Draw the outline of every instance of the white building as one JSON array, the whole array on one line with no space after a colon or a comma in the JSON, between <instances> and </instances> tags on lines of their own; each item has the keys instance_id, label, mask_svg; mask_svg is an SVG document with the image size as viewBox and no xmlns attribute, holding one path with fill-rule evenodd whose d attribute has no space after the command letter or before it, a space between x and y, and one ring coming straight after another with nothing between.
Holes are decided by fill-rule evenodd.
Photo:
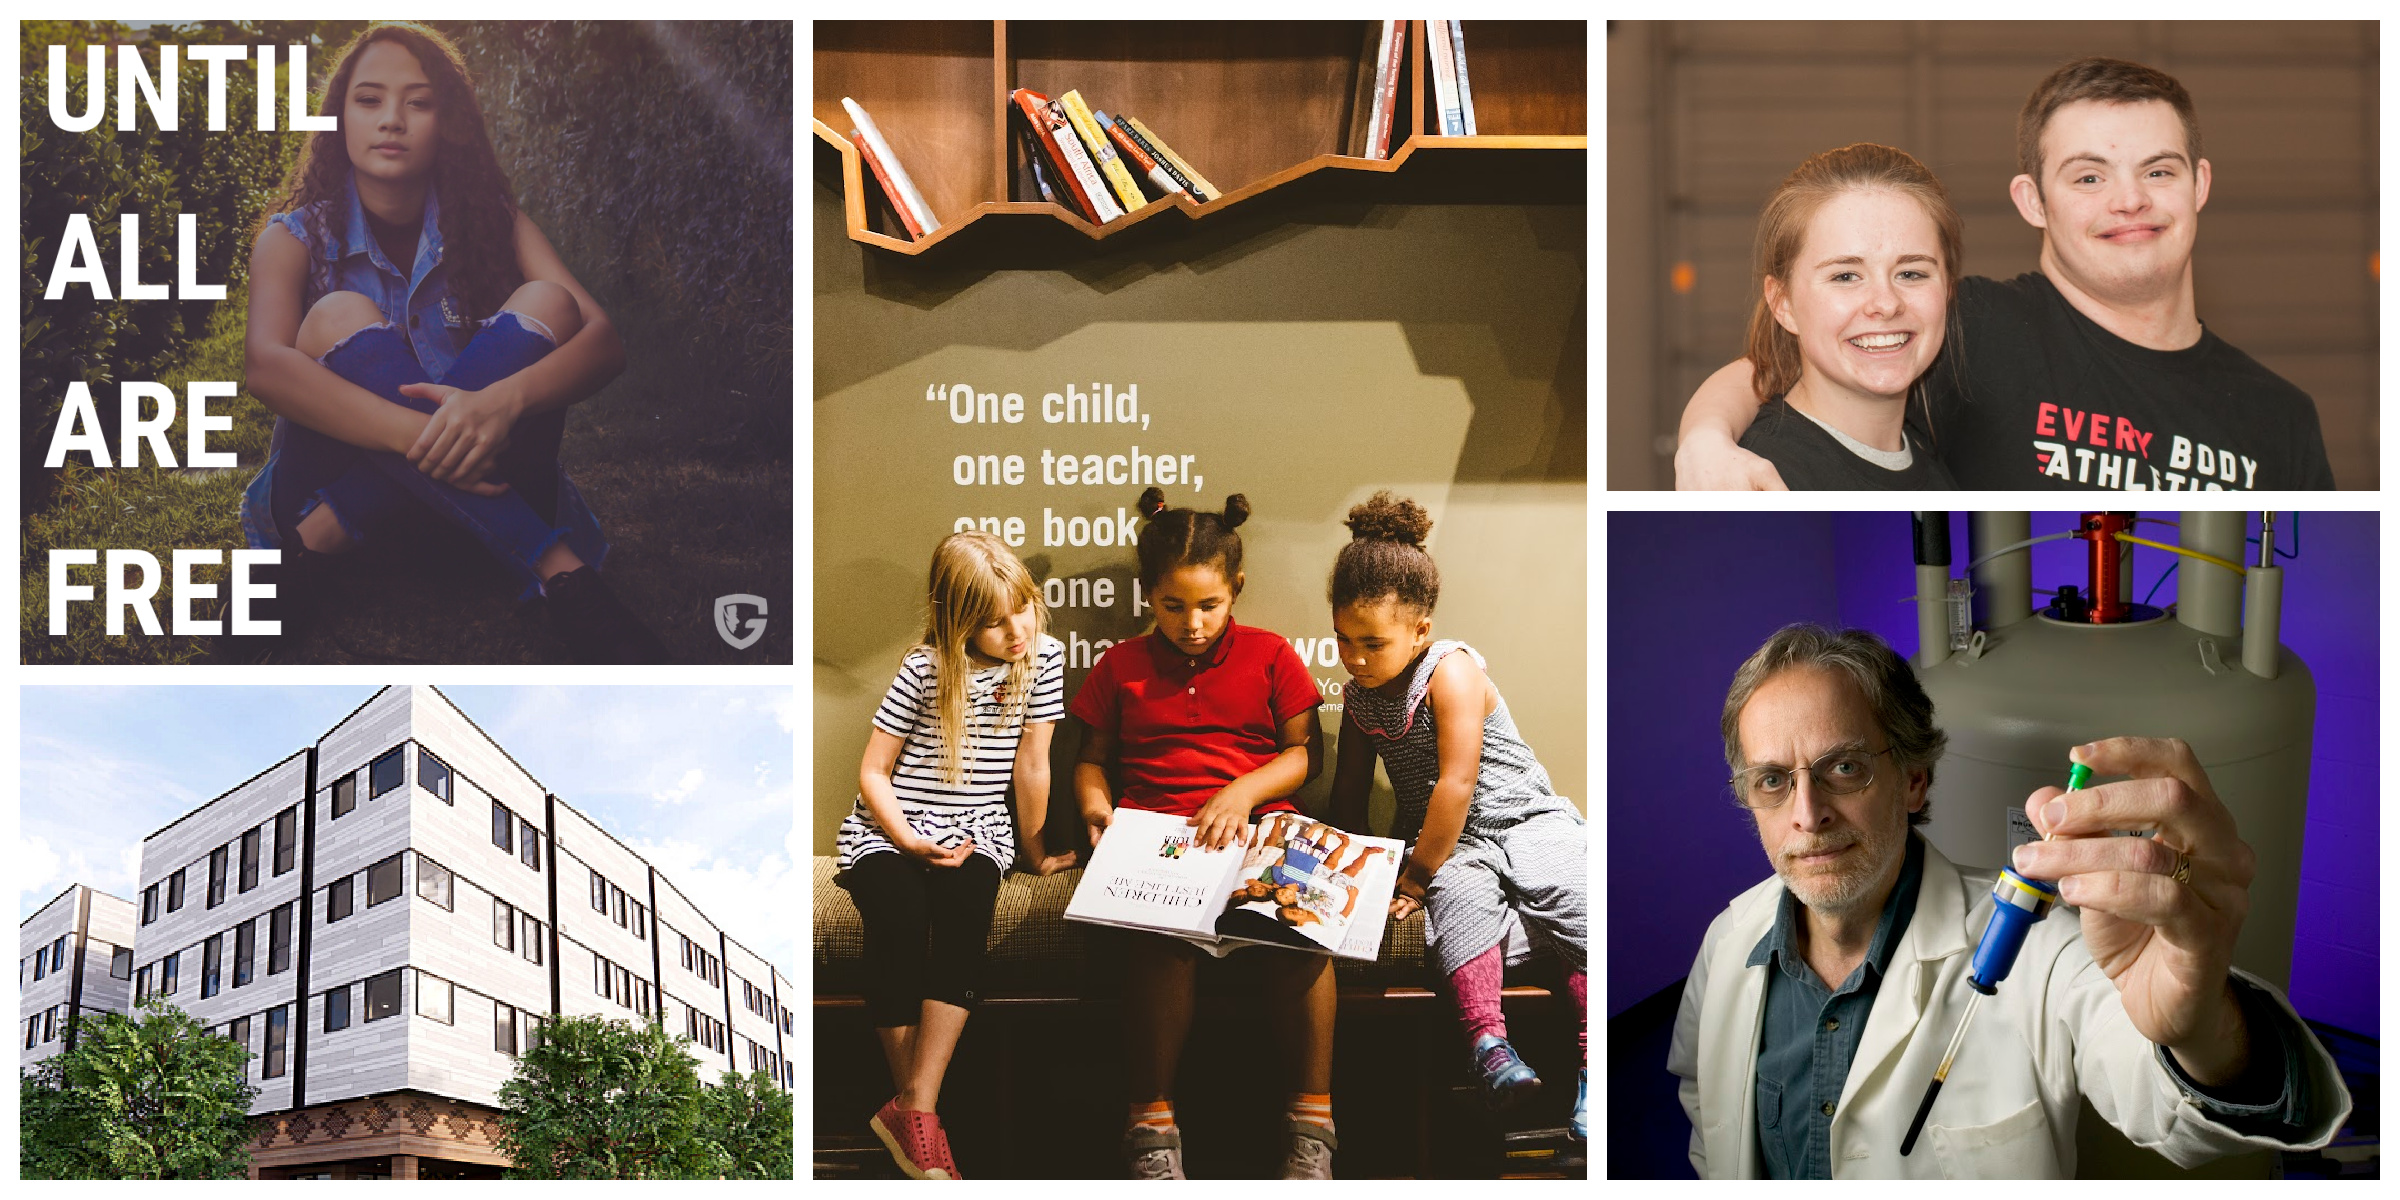
<instances>
[{"instance_id":1,"label":"white building","mask_svg":"<svg viewBox=\"0 0 2400 1200\"><path fill-rule=\"evenodd\" d=\"M729 1072L769 1071L790 1090L793 985L698 911L646 861L538 782L433 687L393 686L377 693L319 740L144 839L133 974L135 999L159 992L248 1048L261 1132L252 1145L254 1177L457 1178L489 1175L508 1162L495 1148L497 1091L552 1015L658 1016L669 1032L686 1037L707 1081Z\"/></svg>"},{"instance_id":2,"label":"white building","mask_svg":"<svg viewBox=\"0 0 2400 1200\"><path fill-rule=\"evenodd\" d=\"M134 906L127 901L75 883L20 924L20 1070L63 1051L73 1043L73 1019L89 1012L130 1012L135 930Z\"/></svg>"}]
</instances>

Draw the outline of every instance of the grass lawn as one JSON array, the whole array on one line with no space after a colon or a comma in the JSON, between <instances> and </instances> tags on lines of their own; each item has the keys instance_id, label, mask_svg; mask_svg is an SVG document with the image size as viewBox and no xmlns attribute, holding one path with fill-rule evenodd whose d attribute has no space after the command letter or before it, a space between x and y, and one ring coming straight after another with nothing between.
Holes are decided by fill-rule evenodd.
<instances>
[{"instance_id":1,"label":"grass lawn","mask_svg":"<svg viewBox=\"0 0 2400 1200\"><path fill-rule=\"evenodd\" d=\"M562 458L613 545L605 570L622 601L654 628L677 663L791 663L792 533L791 392L748 397L693 370L692 354L644 341L638 322L619 316L629 362L626 374L570 412ZM144 635L130 621L126 634L109 637L99 603L77 603L70 611L67 637L49 637L48 552L51 548L147 549L169 574L173 548L239 549L238 498L266 457L274 418L247 392L211 412L234 417L234 429L211 436L210 450L234 450L243 466L223 471L66 467L51 505L23 522L21 652L26 663L207 662L205 640ZM533 663L563 661L534 607L519 607L512 577L462 533L432 525L422 537L362 548L339 574L320 621L288 661L308 663ZM188 380L241 380L245 297L238 289L222 302L182 369L162 379L181 398ZM768 628L758 643L737 652L713 631L714 599L734 592L768 600ZM181 456L185 429L180 413L167 441ZM164 580L156 603L162 623L172 621ZM198 581L222 584L224 568L197 570ZM217 617L221 599L197 604L195 616ZM98 584L97 568L77 568L75 580Z\"/></svg>"}]
</instances>

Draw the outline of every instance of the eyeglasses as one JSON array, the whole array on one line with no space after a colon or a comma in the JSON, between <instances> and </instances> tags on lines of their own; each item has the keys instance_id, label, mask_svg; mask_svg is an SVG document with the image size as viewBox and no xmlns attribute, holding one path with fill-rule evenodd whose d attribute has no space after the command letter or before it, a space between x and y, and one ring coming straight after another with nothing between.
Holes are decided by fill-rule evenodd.
<instances>
[{"instance_id":1,"label":"eyeglasses","mask_svg":"<svg viewBox=\"0 0 2400 1200\"><path fill-rule=\"evenodd\" d=\"M1822 756L1806 768L1820 794L1840 796L1857 793L1874 783L1874 760L1892 750L1888 748L1871 752L1855 748L1838 749ZM1786 803L1795 792L1797 769L1779 764L1764 764L1739 771L1729 780L1736 803L1751 809L1772 809Z\"/></svg>"}]
</instances>

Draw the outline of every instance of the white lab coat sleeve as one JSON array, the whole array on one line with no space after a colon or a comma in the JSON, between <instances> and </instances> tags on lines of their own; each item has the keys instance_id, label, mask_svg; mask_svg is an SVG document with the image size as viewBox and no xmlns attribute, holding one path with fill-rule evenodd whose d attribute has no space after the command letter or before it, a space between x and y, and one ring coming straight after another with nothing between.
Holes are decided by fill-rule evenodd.
<instances>
[{"instance_id":1,"label":"white lab coat sleeve","mask_svg":"<svg viewBox=\"0 0 2400 1200\"><path fill-rule=\"evenodd\" d=\"M1699 1047L1702 1007L1708 984L1708 965L1717 931L1713 922L1684 986L1671 1042L1667 1066L1679 1079L1679 1100L1691 1126L1688 1154L1698 1178L1709 1178L1702 1129Z\"/></svg>"},{"instance_id":2,"label":"white lab coat sleeve","mask_svg":"<svg viewBox=\"0 0 2400 1200\"><path fill-rule=\"evenodd\" d=\"M2338 1104L2329 1100L2307 1141L2289 1142L2242 1134L2216 1121L2183 1091L2159 1060L2156 1048L2132 1023L2116 985L2091 958L2081 938L2064 939L2051 966L2045 993L2051 1012L2043 1025L2049 1046L2036 1046L2046 1078L2057 1079L2058 1054L2071 1053L2073 1079L2099 1115L2136 1144L2157 1152L2179 1166L2189 1168L2226 1155L2261 1149L2305 1149L2325 1145L2350 1108L2329 1057L2312 1036L2293 1050L2309 1057L2303 1072L2312 1088L2321 1088L2328 1077Z\"/></svg>"}]
</instances>

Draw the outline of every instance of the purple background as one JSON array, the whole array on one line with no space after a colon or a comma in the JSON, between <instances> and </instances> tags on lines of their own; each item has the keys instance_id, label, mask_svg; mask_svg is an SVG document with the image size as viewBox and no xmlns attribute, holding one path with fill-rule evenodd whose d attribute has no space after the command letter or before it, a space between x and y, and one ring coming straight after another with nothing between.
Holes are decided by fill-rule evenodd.
<instances>
[{"instance_id":1,"label":"purple background","mask_svg":"<svg viewBox=\"0 0 2400 1200\"><path fill-rule=\"evenodd\" d=\"M1609 522L1608 1012L1613 1015L1686 976L1709 920L1733 897L1770 873L1749 818L1726 799L1718 716L1734 669L1775 629L1800 619L1874 630L1905 655L1915 653L1914 577L1908 513L1611 513ZM2309 664L2319 692L2290 999L2303 1017L2378 1037L2378 515L2369 511L2301 514L2301 558L2286 560L2283 643ZM2067 540L2033 548L2035 589L2086 582L2082 542ZM2144 596L2167 568L2164 551L2137 554L2135 595ZM1953 569L1969 561L1965 512L1953 513ZM2075 513L2032 513L2035 536L2072 527ZM2278 515L2277 546L2292 550L2291 518ZM2174 544L2174 529L2139 525L2139 535ZM2179 569L2149 601L2162 606L2174 598Z\"/></svg>"}]
</instances>

